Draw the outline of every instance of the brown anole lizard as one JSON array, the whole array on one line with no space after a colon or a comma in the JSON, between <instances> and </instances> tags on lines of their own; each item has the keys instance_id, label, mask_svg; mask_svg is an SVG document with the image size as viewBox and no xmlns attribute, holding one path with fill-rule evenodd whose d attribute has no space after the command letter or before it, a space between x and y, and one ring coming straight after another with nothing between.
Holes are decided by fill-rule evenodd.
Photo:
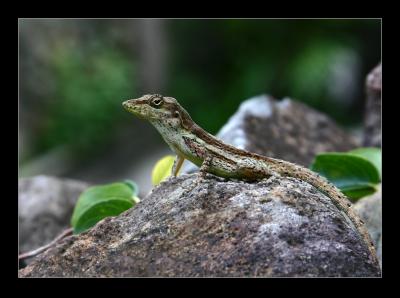
<instances>
[{"instance_id":1,"label":"brown anole lizard","mask_svg":"<svg viewBox=\"0 0 400 298\"><path fill-rule=\"evenodd\" d=\"M137 99L131 99L123 102L124 108L141 119L147 120L154 125L170 148L177 154L172 171L175 177L178 173L184 160L188 160L200 167L200 173L203 177L207 173L226 178L233 178L250 181L259 180L273 176L278 177L292 177L297 178L310 184L329 197L337 207L347 215L362 236L370 252L374 262L378 263L374 246L370 236L363 222L353 210L350 203L344 194L337 188L323 177L312 171L299 165L282 160L267 157L236 148L224 143L205 131L194 122L186 110L173 97L164 97L158 94L145 95Z\"/></svg>"}]
</instances>

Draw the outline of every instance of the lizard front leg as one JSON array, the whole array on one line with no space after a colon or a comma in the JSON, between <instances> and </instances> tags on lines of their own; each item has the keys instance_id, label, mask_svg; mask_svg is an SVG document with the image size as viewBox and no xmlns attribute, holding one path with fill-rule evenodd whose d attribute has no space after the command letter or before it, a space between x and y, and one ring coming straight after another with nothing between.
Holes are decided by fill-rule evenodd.
<instances>
[{"instance_id":1,"label":"lizard front leg","mask_svg":"<svg viewBox=\"0 0 400 298\"><path fill-rule=\"evenodd\" d=\"M172 175L176 177L178 174L180 170L185 159L184 157L178 154L177 154L176 158L175 158L172 170Z\"/></svg>"},{"instance_id":2,"label":"lizard front leg","mask_svg":"<svg viewBox=\"0 0 400 298\"><path fill-rule=\"evenodd\" d=\"M206 175L209 171L211 166L213 157L211 155L207 155L209 156L206 156L199 170L199 174L201 179L205 179Z\"/></svg>"},{"instance_id":3,"label":"lizard front leg","mask_svg":"<svg viewBox=\"0 0 400 298\"><path fill-rule=\"evenodd\" d=\"M202 165L201 165L199 170L199 174L195 179L188 189L187 189L180 195L183 196L190 192L203 182L203 181L206 177L206 173L208 172L211 165L212 159L212 157L206 157L203 161Z\"/></svg>"},{"instance_id":4,"label":"lizard front leg","mask_svg":"<svg viewBox=\"0 0 400 298\"><path fill-rule=\"evenodd\" d=\"M212 156L206 156L199 170L199 174L196 178L191 188L191 190L192 190L202 183L203 183L206 178L206 174L208 173L211 166L212 160Z\"/></svg>"}]
</instances>

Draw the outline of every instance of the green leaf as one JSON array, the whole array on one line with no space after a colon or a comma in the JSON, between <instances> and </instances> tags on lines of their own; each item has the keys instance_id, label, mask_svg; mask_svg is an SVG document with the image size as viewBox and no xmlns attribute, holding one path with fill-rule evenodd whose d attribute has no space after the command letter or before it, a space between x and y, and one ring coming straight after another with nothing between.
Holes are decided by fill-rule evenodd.
<instances>
[{"instance_id":1,"label":"green leaf","mask_svg":"<svg viewBox=\"0 0 400 298\"><path fill-rule=\"evenodd\" d=\"M376 185L372 185L369 187L366 185L362 185L364 186L360 186L360 188L357 188L357 186L353 186L352 188L348 189L342 189L342 192L349 198L356 200L365 196L370 195L376 192L377 190Z\"/></svg>"},{"instance_id":2,"label":"green leaf","mask_svg":"<svg viewBox=\"0 0 400 298\"><path fill-rule=\"evenodd\" d=\"M76 204L71 220L71 224L76 235L90 228L103 218L110 216L115 216L134 206L138 200L135 200L134 188L133 188L125 182L95 186L91 187L82 192Z\"/></svg>"},{"instance_id":3,"label":"green leaf","mask_svg":"<svg viewBox=\"0 0 400 298\"><path fill-rule=\"evenodd\" d=\"M134 181L127 179L123 181L125 182L124 183L129 186L132 190L133 191L133 195L136 196L139 194L139 188L137 184Z\"/></svg>"},{"instance_id":4,"label":"green leaf","mask_svg":"<svg viewBox=\"0 0 400 298\"><path fill-rule=\"evenodd\" d=\"M377 184L380 182L379 171L370 161L363 157L348 153L324 153L317 155L311 166L311 169L325 177L339 188L347 196L355 200L368 194L375 192Z\"/></svg>"},{"instance_id":5,"label":"green leaf","mask_svg":"<svg viewBox=\"0 0 400 298\"><path fill-rule=\"evenodd\" d=\"M137 196L133 196L132 199L134 202L136 204L140 202L140 200Z\"/></svg>"},{"instance_id":6,"label":"green leaf","mask_svg":"<svg viewBox=\"0 0 400 298\"><path fill-rule=\"evenodd\" d=\"M167 155L160 159L155 165L152 171L152 183L154 186L157 185L170 176L171 176L172 170L173 165L175 157L171 155Z\"/></svg>"},{"instance_id":7,"label":"green leaf","mask_svg":"<svg viewBox=\"0 0 400 298\"><path fill-rule=\"evenodd\" d=\"M371 162L378 169L380 180L382 176L382 155L381 150L380 148L370 147L363 147L365 148L360 148L349 151L348 153L360 156L365 158Z\"/></svg>"}]
</instances>

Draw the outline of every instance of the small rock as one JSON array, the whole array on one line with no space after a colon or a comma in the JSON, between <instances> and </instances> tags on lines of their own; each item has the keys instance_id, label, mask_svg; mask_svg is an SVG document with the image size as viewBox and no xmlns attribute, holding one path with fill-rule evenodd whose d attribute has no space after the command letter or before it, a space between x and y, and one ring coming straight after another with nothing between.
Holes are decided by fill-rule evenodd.
<instances>
[{"instance_id":1,"label":"small rock","mask_svg":"<svg viewBox=\"0 0 400 298\"><path fill-rule=\"evenodd\" d=\"M382 67L381 63L373 69L368 75L366 79L366 94L367 92L366 104L364 120L364 135L363 146L370 147L381 147L381 100L382 78Z\"/></svg>"},{"instance_id":2,"label":"small rock","mask_svg":"<svg viewBox=\"0 0 400 298\"><path fill-rule=\"evenodd\" d=\"M70 227L70 220L76 201L83 190L88 187L88 184L78 181L67 179L62 179L46 176L37 176L30 178L23 178L19 180L19 248L20 252L26 252L37 248L50 242L66 228ZM27 259L23 261L29 263L31 259Z\"/></svg>"},{"instance_id":3,"label":"small rock","mask_svg":"<svg viewBox=\"0 0 400 298\"><path fill-rule=\"evenodd\" d=\"M377 255L381 265L382 263L382 196L381 187L379 187L378 191L370 196L360 199L355 205L354 203L354 208L357 212L362 220L364 221L374 243L375 247L377 250Z\"/></svg>"},{"instance_id":4,"label":"small rock","mask_svg":"<svg viewBox=\"0 0 400 298\"><path fill-rule=\"evenodd\" d=\"M137 205L118 216L106 218L84 233L66 238L56 246L37 256L31 264L19 272L20 277L154 277L205 276L209 277L260 276L269 277L380 276L379 265L373 264L367 248L350 222L332 203L330 199L305 182L292 178L269 178L256 183L228 180L209 175L200 183L196 183L197 173L172 178L157 187Z\"/></svg>"}]
</instances>

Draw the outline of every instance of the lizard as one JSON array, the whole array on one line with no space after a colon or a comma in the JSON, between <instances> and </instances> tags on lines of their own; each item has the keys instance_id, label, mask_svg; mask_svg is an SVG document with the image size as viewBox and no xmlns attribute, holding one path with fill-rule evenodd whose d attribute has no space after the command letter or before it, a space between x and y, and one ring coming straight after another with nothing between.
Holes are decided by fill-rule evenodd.
<instances>
[{"instance_id":1,"label":"lizard","mask_svg":"<svg viewBox=\"0 0 400 298\"><path fill-rule=\"evenodd\" d=\"M256 181L271 177L292 177L307 182L324 194L328 196L337 208L346 214L361 235L375 263L378 264L375 248L368 231L363 222L351 207L351 203L342 192L325 178L305 167L286 161L261 155L237 148L223 142L204 130L192 120L188 112L172 97L166 97L159 94L147 94L139 98L126 100L122 104L125 109L139 118L149 121L159 132L164 140L176 155L171 174L176 177L185 159L190 161L199 167L200 176L203 177L208 173L221 177L250 181Z\"/></svg>"}]
</instances>

